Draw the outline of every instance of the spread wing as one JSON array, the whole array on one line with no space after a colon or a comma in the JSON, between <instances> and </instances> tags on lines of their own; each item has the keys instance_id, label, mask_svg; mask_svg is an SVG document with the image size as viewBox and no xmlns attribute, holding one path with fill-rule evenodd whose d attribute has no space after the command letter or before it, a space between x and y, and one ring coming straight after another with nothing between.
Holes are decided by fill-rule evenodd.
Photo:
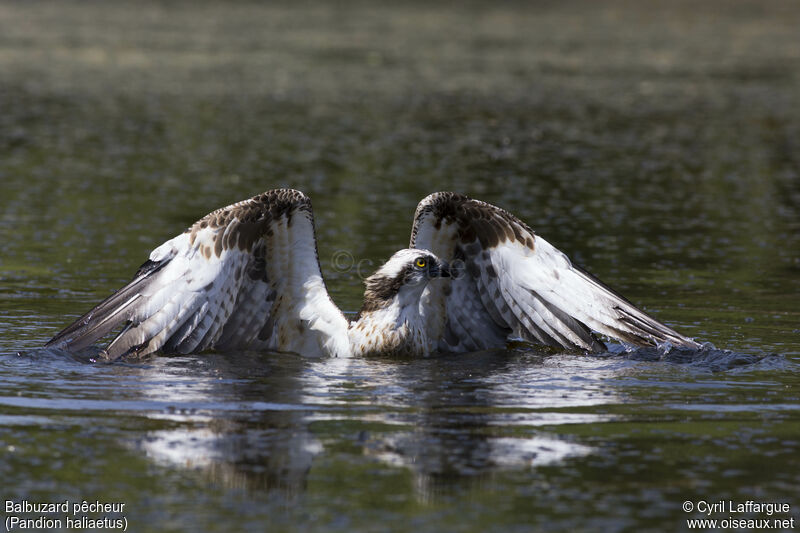
<instances>
[{"instance_id":1,"label":"spread wing","mask_svg":"<svg viewBox=\"0 0 800 533\"><path fill-rule=\"evenodd\" d=\"M215 211L198 221L186 231L155 249L130 283L99 304L48 342L47 346L76 351L96 343L112 332L123 328L105 349L110 359L131 355L143 355L159 350L172 353L190 353L212 348L220 350L247 349L270 349L312 355L348 355L347 320L329 297L321 273L317 253L311 200L299 191L282 189L271 191Z\"/></svg>"},{"instance_id":2,"label":"spread wing","mask_svg":"<svg viewBox=\"0 0 800 533\"><path fill-rule=\"evenodd\" d=\"M513 215L495 206L454 193L443 192L429 195L417 206L411 239L411 247L427 249L452 264L453 278L449 285L437 283L429 285L428 305L445 308L446 320L440 333L440 349L447 351L469 351L502 346L509 335L552 346L598 352L606 347L593 335L593 331L637 345L652 345L668 341L674 345L695 347L699 345L648 315L594 277L571 263L567 257Z\"/></svg>"}]
</instances>

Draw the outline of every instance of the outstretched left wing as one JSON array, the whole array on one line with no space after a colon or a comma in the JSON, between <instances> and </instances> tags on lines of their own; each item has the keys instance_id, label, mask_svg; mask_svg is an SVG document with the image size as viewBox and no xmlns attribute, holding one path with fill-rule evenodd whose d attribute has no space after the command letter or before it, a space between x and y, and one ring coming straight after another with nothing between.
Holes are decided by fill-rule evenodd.
<instances>
[{"instance_id":1,"label":"outstretched left wing","mask_svg":"<svg viewBox=\"0 0 800 533\"><path fill-rule=\"evenodd\" d=\"M347 320L330 299L323 281L317 256L313 214L309 197L298 191L284 189L271 191L217 210L198 221L185 232L157 247L130 283L109 297L54 337L46 346L78 351L97 342L113 331L123 328L105 349L108 358L147 354L158 350L176 353L196 352L211 348L222 350L245 349L269 349L311 355L348 355Z\"/></svg>"},{"instance_id":2,"label":"outstretched left wing","mask_svg":"<svg viewBox=\"0 0 800 533\"><path fill-rule=\"evenodd\" d=\"M681 346L696 347L700 345L650 316L588 273L573 265L565 255L532 231L525 223L503 209L456 193L442 192L427 196L417 207L410 246L427 249L451 264L451 271L455 271L449 284L431 284L423 296L432 309L445 309L446 320L440 333L440 350L457 352L502 347L509 335L552 346L595 352L606 348L593 331L636 345L653 345L666 342Z\"/></svg>"}]
</instances>

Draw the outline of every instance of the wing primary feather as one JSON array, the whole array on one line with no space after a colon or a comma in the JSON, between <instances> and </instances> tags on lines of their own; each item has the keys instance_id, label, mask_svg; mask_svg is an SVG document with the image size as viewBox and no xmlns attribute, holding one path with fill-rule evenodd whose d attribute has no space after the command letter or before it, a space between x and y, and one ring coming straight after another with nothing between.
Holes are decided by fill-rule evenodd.
<instances>
[{"instance_id":1,"label":"wing primary feather","mask_svg":"<svg viewBox=\"0 0 800 533\"><path fill-rule=\"evenodd\" d=\"M45 347L57 347L73 351L77 351L87 347L101 339L130 318L126 313L141 297L141 292L148 284L150 278L164 267L172 258L157 262L148 261L140 268L136 277L127 285L105 299L99 304L61 331L45 344Z\"/></svg>"},{"instance_id":2,"label":"wing primary feather","mask_svg":"<svg viewBox=\"0 0 800 533\"><path fill-rule=\"evenodd\" d=\"M188 353L195 349L196 345L195 341L200 327L208 313L209 304L206 302L200 304L191 312L187 313L183 316L180 324L174 330L169 337L162 348L165 353Z\"/></svg>"},{"instance_id":3,"label":"wing primary feather","mask_svg":"<svg viewBox=\"0 0 800 533\"><path fill-rule=\"evenodd\" d=\"M529 290L532 296L552 314L562 324L578 337L583 344L582 345L566 338L562 335L563 342L562 344L565 348L576 347L593 351L598 350L605 350L606 346L595 337L587 326L545 299L534 290Z\"/></svg>"},{"instance_id":4,"label":"wing primary feather","mask_svg":"<svg viewBox=\"0 0 800 533\"><path fill-rule=\"evenodd\" d=\"M602 327L596 329L603 334L602 326L616 332L621 332L625 334L617 338L636 344L654 345L658 343L667 341L682 346L697 348L700 344L682 335L668 326L662 323L637 307L626 298L584 269L572 264L573 269L586 281L605 294L610 311L616 313L616 323L601 322ZM626 326L627 331L620 327Z\"/></svg>"},{"instance_id":5,"label":"wing primary feather","mask_svg":"<svg viewBox=\"0 0 800 533\"><path fill-rule=\"evenodd\" d=\"M506 293L504 297L512 302L511 309L517 319L524 328L530 332L542 343L549 346L560 347L565 344L554 337L559 335L546 321L542 320L538 321L532 315L536 313L531 307L520 300Z\"/></svg>"},{"instance_id":6,"label":"wing primary feather","mask_svg":"<svg viewBox=\"0 0 800 533\"><path fill-rule=\"evenodd\" d=\"M686 339L669 328L653 320L644 320L646 315L642 317L634 316L624 309L616 308L621 314L620 320L634 328L639 330L647 335L640 334L641 337L646 339L651 342L654 340L661 341L668 341L680 344L684 344Z\"/></svg>"},{"instance_id":7,"label":"wing primary feather","mask_svg":"<svg viewBox=\"0 0 800 533\"><path fill-rule=\"evenodd\" d=\"M217 321L217 316L209 312L204 315L203 320L193 332L191 336L187 341L185 346L181 350L182 353L188 353L193 351L206 349L210 347L214 341L214 337L218 332L213 326ZM207 321L211 321L207 326L203 326Z\"/></svg>"},{"instance_id":8,"label":"wing primary feather","mask_svg":"<svg viewBox=\"0 0 800 533\"><path fill-rule=\"evenodd\" d=\"M571 268L581 275L588 281L607 292L615 298L628 305L628 306L635 307L633 303L624 296L599 279L599 278L584 268L571 262L565 254L564 257L569 263L568 263Z\"/></svg>"}]
</instances>

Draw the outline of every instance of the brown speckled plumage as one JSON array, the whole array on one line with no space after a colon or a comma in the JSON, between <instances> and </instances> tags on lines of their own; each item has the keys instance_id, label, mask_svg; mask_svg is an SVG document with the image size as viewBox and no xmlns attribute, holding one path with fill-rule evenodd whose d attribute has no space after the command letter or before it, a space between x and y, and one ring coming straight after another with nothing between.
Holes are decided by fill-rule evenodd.
<instances>
[{"instance_id":1,"label":"brown speckled plumage","mask_svg":"<svg viewBox=\"0 0 800 533\"><path fill-rule=\"evenodd\" d=\"M350 324L331 300L321 276L311 200L299 191L284 189L270 191L209 213L179 235L153 250L132 281L55 336L46 346L78 351L121 329L105 350L110 359L159 351L185 353L207 350L268 349L315 355L339 356L388 354L425 356L435 351L466 351L503 347L509 335L562 348L595 351L605 348L592 330L635 344L650 345L665 342L691 347L699 345L657 321L581 269L511 213L487 203L452 192L435 193L422 200L416 209L409 249L397 251L366 283L363 306L356 320ZM453 278L431 282L444 274Z\"/></svg>"},{"instance_id":2,"label":"brown speckled plumage","mask_svg":"<svg viewBox=\"0 0 800 533\"><path fill-rule=\"evenodd\" d=\"M504 242L519 242L532 249L534 248L534 232L529 226L507 211L481 201L472 199L464 195L451 192L442 192L430 196L417 207L409 247L416 248L416 238L423 220L429 216L433 217L433 227L439 230L443 224L456 224L458 228L457 237L461 243L472 243L477 239L482 249L493 248Z\"/></svg>"},{"instance_id":3,"label":"brown speckled plumage","mask_svg":"<svg viewBox=\"0 0 800 533\"><path fill-rule=\"evenodd\" d=\"M280 189L266 192L246 200L215 210L192 225L187 231L190 235L190 244L194 244L199 231L208 228L218 231L214 240L213 253L219 257L223 250L237 248L244 251L252 251L252 245L266 235L271 235L271 226L274 221L285 217L290 225L293 214L302 211L312 213L311 199L299 191L288 189Z\"/></svg>"}]
</instances>

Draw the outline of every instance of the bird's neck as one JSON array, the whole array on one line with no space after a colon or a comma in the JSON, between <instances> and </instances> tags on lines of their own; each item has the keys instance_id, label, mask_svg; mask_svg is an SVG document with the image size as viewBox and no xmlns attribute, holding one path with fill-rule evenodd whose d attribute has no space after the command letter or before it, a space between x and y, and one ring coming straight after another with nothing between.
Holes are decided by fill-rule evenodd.
<instances>
[{"instance_id":1,"label":"bird's neck","mask_svg":"<svg viewBox=\"0 0 800 533\"><path fill-rule=\"evenodd\" d=\"M428 355L432 350L428 336L424 317L420 310L420 300L424 287L405 287L388 299L378 302L369 300L369 295L365 293L365 304L357 320L350 325L349 335L354 356L384 355L398 355L421 356Z\"/></svg>"}]
</instances>

